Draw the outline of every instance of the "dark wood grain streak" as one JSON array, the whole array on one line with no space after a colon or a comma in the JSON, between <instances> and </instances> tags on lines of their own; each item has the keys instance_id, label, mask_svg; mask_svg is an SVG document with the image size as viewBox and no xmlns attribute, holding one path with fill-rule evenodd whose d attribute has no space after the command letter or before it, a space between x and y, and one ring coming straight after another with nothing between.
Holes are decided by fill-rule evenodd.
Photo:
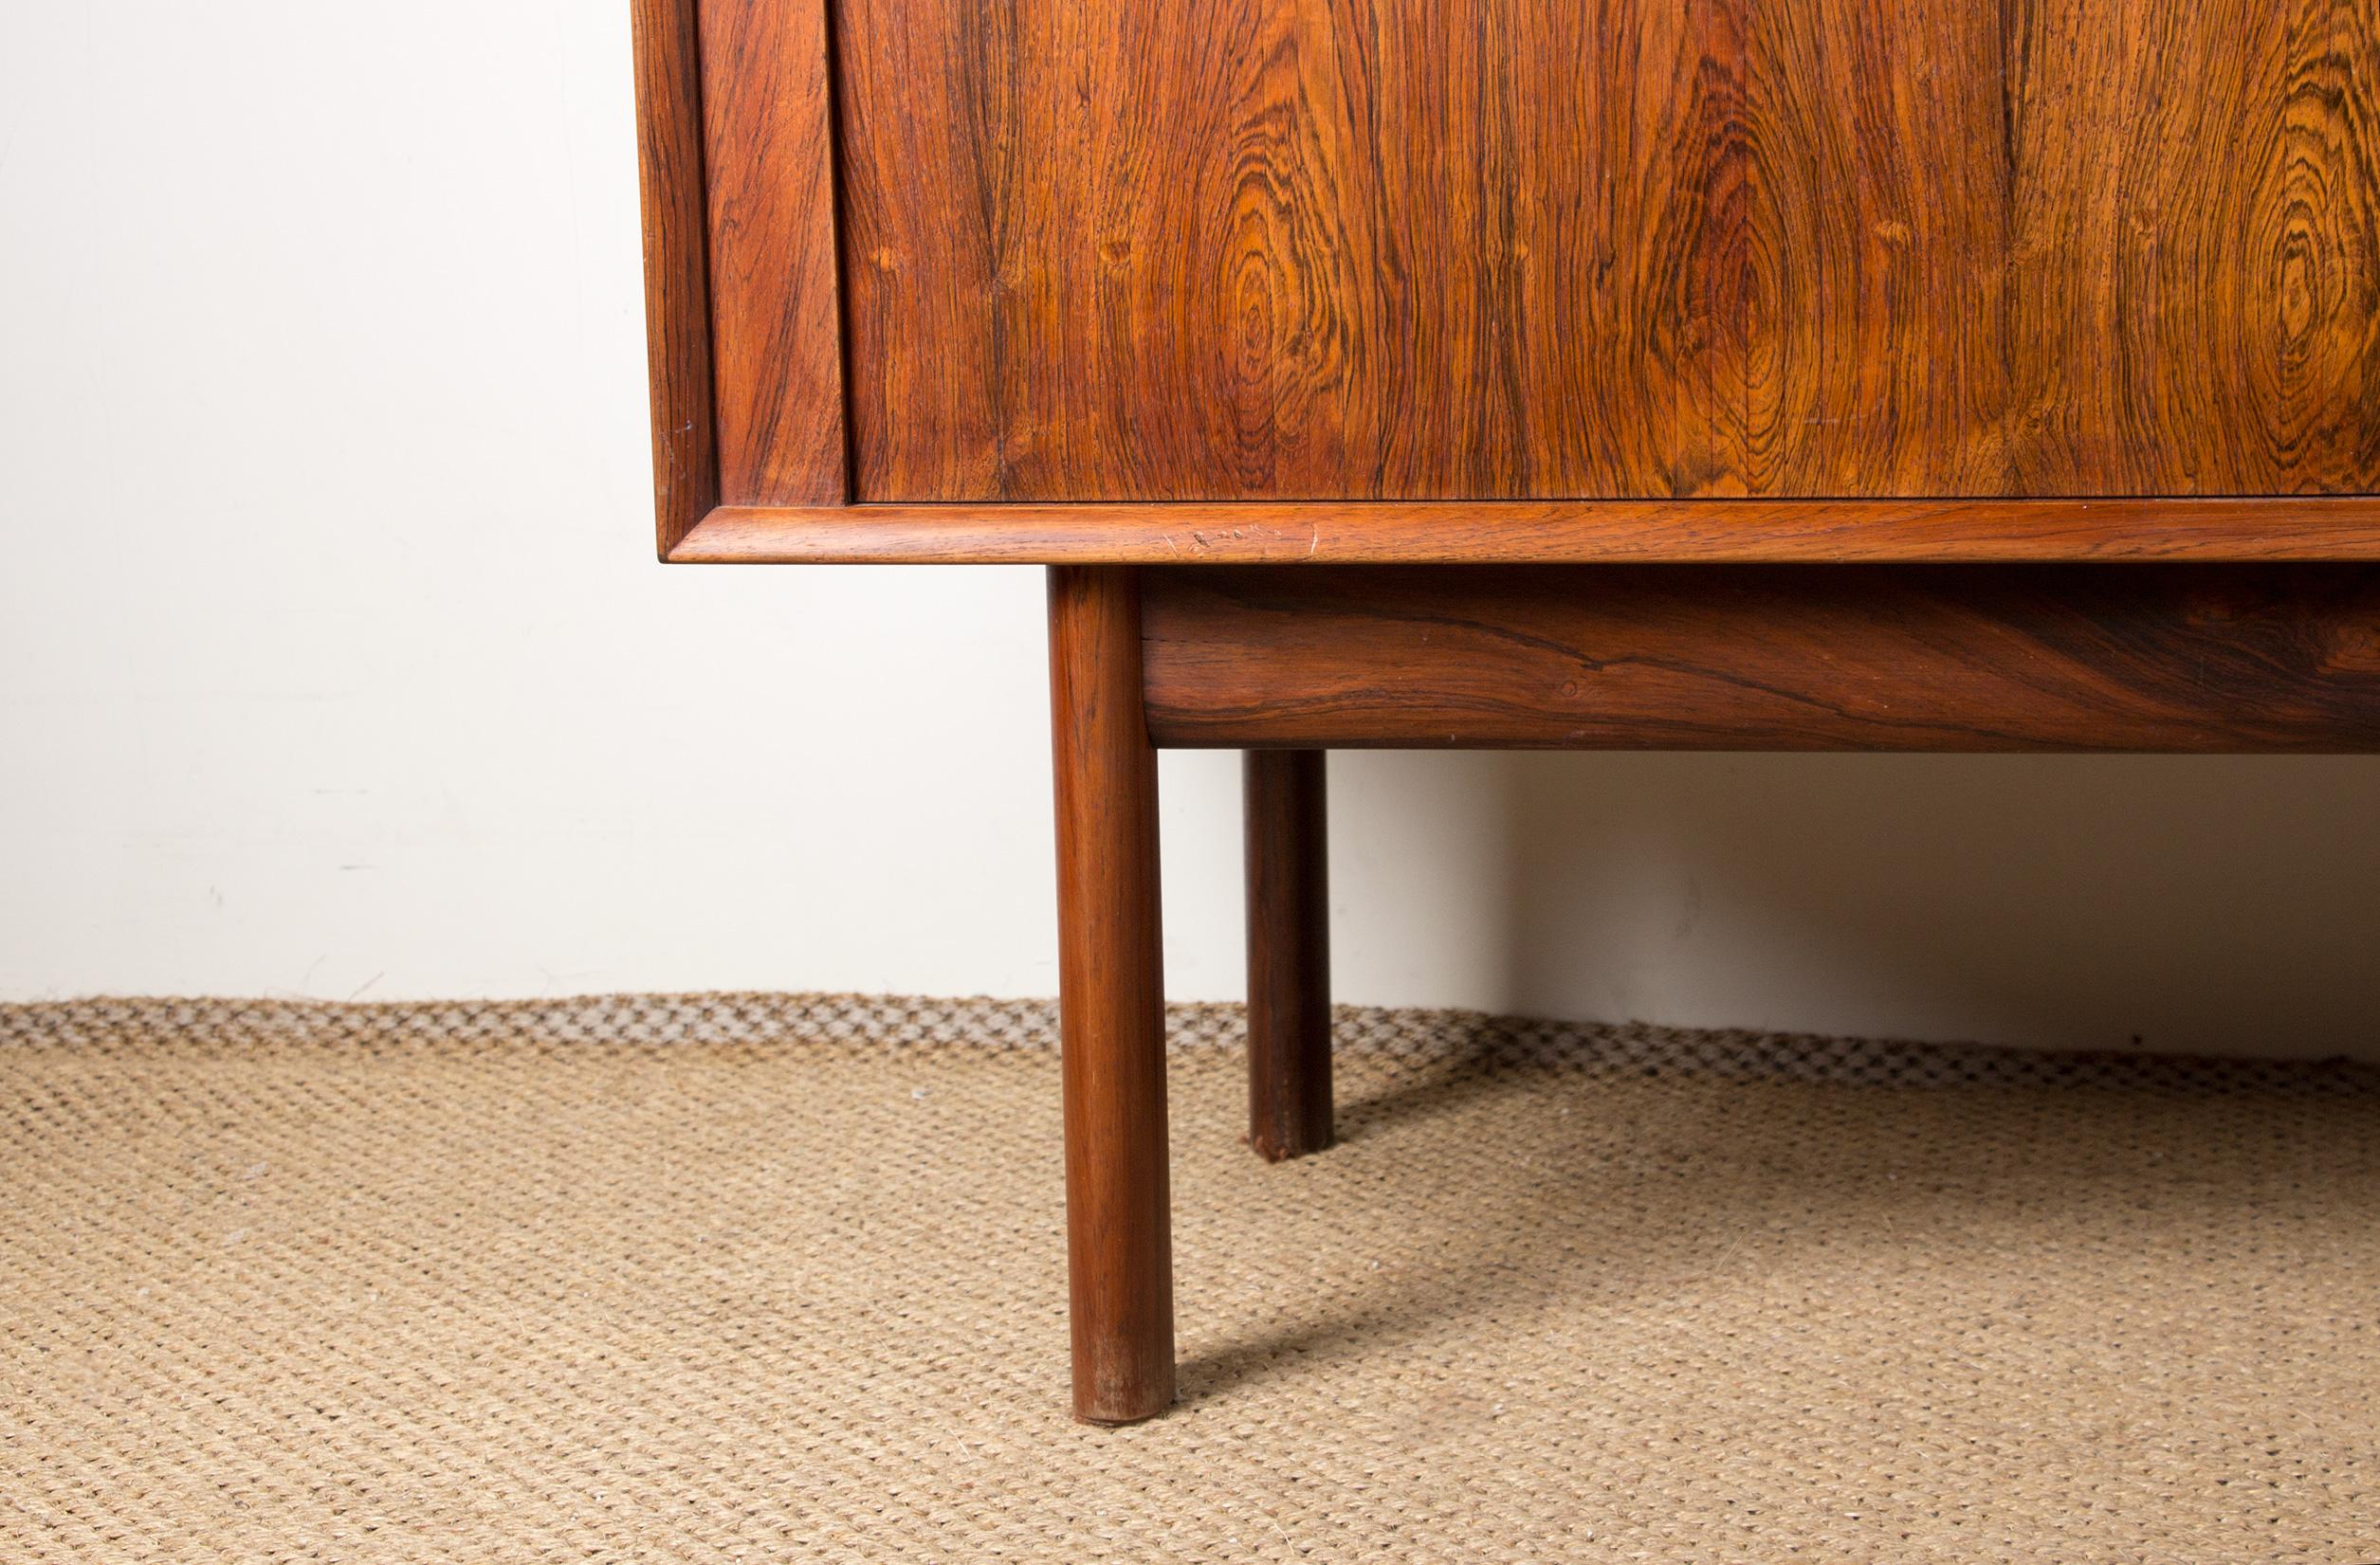
<instances>
[{"instance_id":1,"label":"dark wood grain streak","mask_svg":"<svg viewBox=\"0 0 2380 1565\"><path fill-rule=\"evenodd\" d=\"M1074 1410L1085 1421L1110 1424L1136 1422L1164 1410L1175 1392L1156 769L1141 705L1140 621L1136 572L1122 567L1060 567L1048 574L1056 826L1063 1078Z\"/></svg>"},{"instance_id":2,"label":"dark wood grain streak","mask_svg":"<svg viewBox=\"0 0 2380 1565\"><path fill-rule=\"evenodd\" d=\"M1327 1150L1333 1137L1326 755L1320 751L1255 750L1243 759L1251 1148L1270 1162Z\"/></svg>"},{"instance_id":3,"label":"dark wood grain streak","mask_svg":"<svg viewBox=\"0 0 2380 1565\"><path fill-rule=\"evenodd\" d=\"M658 550L664 559L719 501L714 433L706 264L706 218L695 0L636 0L632 9L655 514Z\"/></svg>"},{"instance_id":4,"label":"dark wood grain streak","mask_svg":"<svg viewBox=\"0 0 2380 1565\"><path fill-rule=\"evenodd\" d=\"M2380 560L2380 500L2313 498L2174 500L1324 502L1260 504L859 505L802 510L720 509L705 520L668 556L681 563L855 562L974 563L1131 562L1135 563L1936 562L2098 560Z\"/></svg>"},{"instance_id":5,"label":"dark wood grain streak","mask_svg":"<svg viewBox=\"0 0 2380 1565\"><path fill-rule=\"evenodd\" d=\"M700 0L703 100L708 185L710 295L718 327L713 339L720 492L725 504L829 506L849 497L835 233L833 128L824 0Z\"/></svg>"},{"instance_id":6,"label":"dark wood grain streak","mask_svg":"<svg viewBox=\"0 0 2380 1565\"><path fill-rule=\"evenodd\" d=\"M2358 494L2380 490L2375 0L1164 0L1082 7L1056 0L844 0L836 39L843 72L857 493L879 502Z\"/></svg>"},{"instance_id":7,"label":"dark wood grain streak","mask_svg":"<svg viewBox=\"0 0 2380 1565\"><path fill-rule=\"evenodd\" d=\"M1149 732L1160 746L1805 750L2369 753L2380 750L2380 567L1631 567L1144 571L1144 657Z\"/></svg>"}]
</instances>

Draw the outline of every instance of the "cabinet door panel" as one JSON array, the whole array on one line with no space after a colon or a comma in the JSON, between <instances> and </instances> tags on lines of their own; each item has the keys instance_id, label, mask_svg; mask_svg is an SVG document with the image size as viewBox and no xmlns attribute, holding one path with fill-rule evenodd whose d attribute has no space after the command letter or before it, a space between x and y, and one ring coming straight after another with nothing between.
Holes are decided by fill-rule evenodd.
<instances>
[{"instance_id":1,"label":"cabinet door panel","mask_svg":"<svg viewBox=\"0 0 2380 1565\"><path fill-rule=\"evenodd\" d=\"M2380 0L837 0L833 8L852 485L862 500L2046 496L2371 492L2380 456Z\"/></svg>"}]
</instances>

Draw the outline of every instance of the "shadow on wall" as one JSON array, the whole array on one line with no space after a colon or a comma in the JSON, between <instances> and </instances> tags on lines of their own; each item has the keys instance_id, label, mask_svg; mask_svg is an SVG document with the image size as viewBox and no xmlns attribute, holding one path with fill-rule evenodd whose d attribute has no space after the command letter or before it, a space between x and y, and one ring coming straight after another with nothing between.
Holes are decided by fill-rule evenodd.
<instances>
[{"instance_id":1,"label":"shadow on wall","mask_svg":"<svg viewBox=\"0 0 2380 1565\"><path fill-rule=\"evenodd\" d=\"M2261 1055L2380 1054L2380 759L2318 757L1697 755L1340 753L1333 762L1334 966L1340 998L1362 1003L1461 1005L1520 1014L2034 1046Z\"/></svg>"}]
</instances>

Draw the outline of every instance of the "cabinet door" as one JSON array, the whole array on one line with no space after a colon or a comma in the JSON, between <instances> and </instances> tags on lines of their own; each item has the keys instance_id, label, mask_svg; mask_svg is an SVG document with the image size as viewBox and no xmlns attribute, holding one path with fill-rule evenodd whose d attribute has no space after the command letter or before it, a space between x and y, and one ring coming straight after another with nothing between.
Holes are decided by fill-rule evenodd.
<instances>
[{"instance_id":1,"label":"cabinet door","mask_svg":"<svg viewBox=\"0 0 2380 1565\"><path fill-rule=\"evenodd\" d=\"M719 504L1404 502L1413 528L1443 524L1424 501L1963 500L2370 496L2380 474L2380 0L673 0L697 16ZM2284 519L2362 517L2346 555L2373 546L2369 507L2229 513L2242 553ZM1888 528L1919 512L1838 510Z\"/></svg>"}]
</instances>

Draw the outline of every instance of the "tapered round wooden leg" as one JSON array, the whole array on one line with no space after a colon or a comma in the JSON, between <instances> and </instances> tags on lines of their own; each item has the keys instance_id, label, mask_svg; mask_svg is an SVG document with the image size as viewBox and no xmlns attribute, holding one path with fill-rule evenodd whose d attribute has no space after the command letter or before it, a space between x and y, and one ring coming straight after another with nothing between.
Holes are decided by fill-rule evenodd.
<instances>
[{"instance_id":1,"label":"tapered round wooden leg","mask_svg":"<svg viewBox=\"0 0 2380 1565\"><path fill-rule=\"evenodd\" d=\"M1325 755L1322 751L1249 751L1244 754L1244 791L1251 1105L1250 1145L1270 1161L1323 1151L1333 1139L1330 1028Z\"/></svg>"},{"instance_id":2,"label":"tapered round wooden leg","mask_svg":"<svg viewBox=\"0 0 2380 1565\"><path fill-rule=\"evenodd\" d=\"M1129 567L1053 567L1049 573L1059 902L1061 1007L1074 1410L1083 1420L1109 1425L1138 1421L1165 1410L1175 1395L1155 756L1144 719L1137 581Z\"/></svg>"}]
</instances>

